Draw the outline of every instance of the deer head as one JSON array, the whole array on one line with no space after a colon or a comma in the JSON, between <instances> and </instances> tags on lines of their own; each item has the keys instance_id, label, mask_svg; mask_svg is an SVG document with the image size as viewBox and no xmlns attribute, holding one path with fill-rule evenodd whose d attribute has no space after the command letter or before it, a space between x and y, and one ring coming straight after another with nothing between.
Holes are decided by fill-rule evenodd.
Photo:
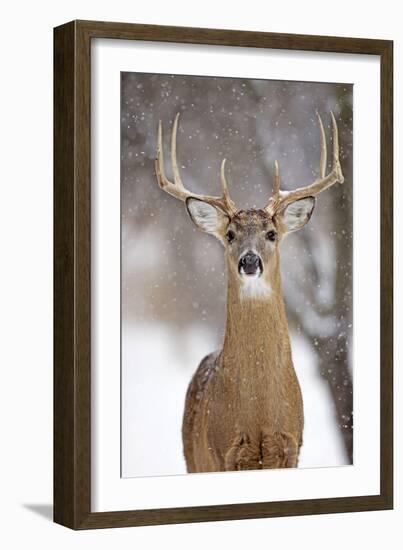
<instances>
[{"instance_id":1,"label":"deer head","mask_svg":"<svg viewBox=\"0 0 403 550\"><path fill-rule=\"evenodd\" d=\"M262 297L270 294L273 279L279 271L279 246L283 238L287 233L301 229L310 219L315 205L316 195L338 182L343 183L344 179L341 168L339 158L338 127L334 116L331 112L333 136L333 155L332 170L326 176L327 153L325 132L321 117L317 113L319 125L321 149L319 167L319 177L310 185L290 191L280 191L280 182L279 167L276 160L275 164L272 195L263 209L238 210L229 194L225 173L225 158L221 165L221 175L222 197L195 194L185 188L179 174L176 152L176 142L179 114L176 115L172 130L171 145L171 157L174 182L169 181L165 175L162 142L162 123L159 121L157 157L155 165L157 180L160 187L172 196L185 202L188 213L195 225L204 232L214 235L225 246L228 269L231 275L238 280L242 297Z\"/></svg>"}]
</instances>

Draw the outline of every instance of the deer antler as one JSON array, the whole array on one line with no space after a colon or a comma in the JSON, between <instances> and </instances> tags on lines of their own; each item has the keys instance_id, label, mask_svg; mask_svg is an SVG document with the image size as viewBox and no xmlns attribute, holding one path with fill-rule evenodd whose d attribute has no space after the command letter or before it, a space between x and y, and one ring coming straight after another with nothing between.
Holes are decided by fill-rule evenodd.
<instances>
[{"instance_id":1,"label":"deer antler","mask_svg":"<svg viewBox=\"0 0 403 550\"><path fill-rule=\"evenodd\" d=\"M157 180L160 187L172 196L184 202L190 197L201 200L221 209L231 217L235 214L237 210L234 203L230 197L227 183L225 175L225 165L226 159L223 159L221 166L221 175L222 197L200 195L193 193L185 188L179 174L176 151L176 141L178 125L179 113L175 117L172 131L171 142L171 158L174 181L173 183L166 178L164 167L164 162L162 140L162 124L159 120L158 133L157 157L155 163L155 168Z\"/></svg>"},{"instance_id":2,"label":"deer antler","mask_svg":"<svg viewBox=\"0 0 403 550\"><path fill-rule=\"evenodd\" d=\"M290 191L280 191L280 182L278 164L276 160L275 164L275 172L273 186L273 194L264 210L272 215L281 210L294 201L311 196L314 196L327 189L336 182L343 183L344 179L339 159L339 152L338 129L336 121L332 111L331 113L333 145L333 159L331 172L325 177L327 159L326 138L323 123L319 114L317 114L320 132L320 143L321 147L319 167L319 178L308 186Z\"/></svg>"}]
</instances>

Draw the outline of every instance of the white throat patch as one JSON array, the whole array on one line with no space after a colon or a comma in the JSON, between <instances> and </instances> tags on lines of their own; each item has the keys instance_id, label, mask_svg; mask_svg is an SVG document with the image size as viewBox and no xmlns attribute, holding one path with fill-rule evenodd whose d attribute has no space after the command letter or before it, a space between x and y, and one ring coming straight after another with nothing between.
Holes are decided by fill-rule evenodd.
<instances>
[{"instance_id":1,"label":"white throat patch","mask_svg":"<svg viewBox=\"0 0 403 550\"><path fill-rule=\"evenodd\" d=\"M257 274L255 275L243 276L241 279L240 296L242 300L247 299L266 299L270 296L271 292L271 286L262 278Z\"/></svg>"}]
</instances>

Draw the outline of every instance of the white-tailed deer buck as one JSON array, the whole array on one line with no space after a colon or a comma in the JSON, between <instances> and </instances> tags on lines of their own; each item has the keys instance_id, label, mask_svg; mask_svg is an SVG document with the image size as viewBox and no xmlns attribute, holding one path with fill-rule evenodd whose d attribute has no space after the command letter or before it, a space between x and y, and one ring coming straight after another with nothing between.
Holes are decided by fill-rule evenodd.
<instances>
[{"instance_id":1,"label":"white-tailed deer buck","mask_svg":"<svg viewBox=\"0 0 403 550\"><path fill-rule=\"evenodd\" d=\"M182 430L184 450L188 472L202 472L291 467L297 467L304 423L302 397L292 360L288 325L285 311L280 274L279 245L288 232L299 230L310 220L315 204L315 196L337 182L344 180L339 160L338 130L335 118L331 112L333 135L333 159L331 172L326 176L327 153L325 132L322 121L318 114L321 146L319 176L311 185L288 192L280 191L279 164L275 163L273 194L264 209L238 210L230 197L225 175L225 159L221 166L222 197L196 195L185 188L180 177L176 156L177 115L173 124L171 150L173 182L167 179L164 168L161 121L158 130L158 146L156 164L156 175L160 187L172 196L185 202L188 214L198 228L215 236L224 245L228 281L226 330L222 349L205 357L195 373L187 391Z\"/></svg>"}]
</instances>

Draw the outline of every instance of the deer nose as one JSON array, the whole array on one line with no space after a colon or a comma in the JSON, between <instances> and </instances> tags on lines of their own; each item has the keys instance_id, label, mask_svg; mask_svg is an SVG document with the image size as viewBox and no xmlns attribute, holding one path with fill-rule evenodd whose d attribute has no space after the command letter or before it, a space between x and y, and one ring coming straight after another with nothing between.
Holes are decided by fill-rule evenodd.
<instances>
[{"instance_id":1,"label":"deer nose","mask_svg":"<svg viewBox=\"0 0 403 550\"><path fill-rule=\"evenodd\" d=\"M262 265L260 257L253 252L249 251L241 258L239 262L238 269L241 274L252 275L262 271Z\"/></svg>"}]
</instances>

